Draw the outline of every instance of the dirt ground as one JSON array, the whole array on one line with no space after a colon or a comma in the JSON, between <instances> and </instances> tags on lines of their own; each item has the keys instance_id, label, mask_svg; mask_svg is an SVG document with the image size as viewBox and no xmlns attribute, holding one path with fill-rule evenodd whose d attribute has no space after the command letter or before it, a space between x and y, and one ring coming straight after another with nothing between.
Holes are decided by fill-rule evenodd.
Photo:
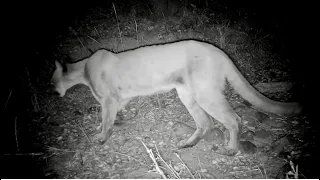
<instances>
[{"instance_id":1,"label":"dirt ground","mask_svg":"<svg viewBox=\"0 0 320 180\"><path fill-rule=\"evenodd\" d=\"M53 124L54 128L49 130L56 135L55 146L48 146L48 150L53 156L48 159L48 171L45 175L62 178L162 178L156 170L154 164L143 143L153 152L157 162L168 178L237 178L277 178L278 170L287 162L283 159L276 156L286 145L290 145L287 136L279 139L279 135L286 131L285 127L295 122L292 118L288 124L282 120L264 115L264 123L259 123L259 113L252 109L245 106L238 96L234 96L232 101L238 114L244 119L243 124L249 132L256 132L251 137L243 138L242 142L249 140L255 144L257 148L242 149L243 153L230 157L217 154L213 151L215 147L225 143L228 133L222 125L216 122L214 127L215 131L209 141L203 140L193 147L185 149L177 149L175 145L178 141L191 135L194 131L194 122L177 96L175 90L162 94L135 99L121 111L121 115L128 123L120 127L116 127L110 139L103 145L96 144L93 137L100 131L96 130L100 124L99 111L99 105L88 95L86 100L83 96L77 96L78 90L90 94L89 89L85 87L77 87L76 92L68 93L65 98L59 100L56 114L44 120L46 124ZM173 168L177 174L172 173L167 165ZM66 103L71 105L66 107Z\"/></svg>"},{"instance_id":2,"label":"dirt ground","mask_svg":"<svg viewBox=\"0 0 320 180\"><path fill-rule=\"evenodd\" d=\"M96 144L93 137L100 132L96 129L100 126L99 105L90 96L90 90L85 87L78 86L76 90L70 92L64 98L59 100L56 114L44 120L45 124L52 124L55 128L49 130L55 134L54 146L48 144L48 151L52 153L52 157L48 158L48 177L71 178L161 178L143 143L151 150L158 164L163 171L167 178L200 178L204 179L219 178L278 178L285 175L278 171L287 163L285 159L278 156L285 148L288 152L287 146L293 146L293 141L286 127L298 125L298 118L293 118L285 121L278 117L269 116L258 112L246 106L240 97L230 92L228 98L238 114L243 118L243 125L242 130L248 132L241 136L241 153L234 156L224 156L214 152L215 148L227 143L228 131L216 120L211 139L201 141L194 147L183 149L176 149L176 143L192 134L195 129L193 120L177 96L175 90L162 94L145 97L135 98L119 113L126 123L120 127L116 126L111 138L103 145ZM83 96L76 95L81 91L88 96ZM175 169L170 171L169 167Z\"/></svg>"},{"instance_id":3,"label":"dirt ground","mask_svg":"<svg viewBox=\"0 0 320 180\"><path fill-rule=\"evenodd\" d=\"M124 122L115 126L111 137L103 145L96 143L95 136L100 132L99 128L101 124L100 105L93 97L88 87L77 85L69 90L63 98L59 98L47 95L43 97L45 103L40 111L31 113L32 120L27 127L31 126L30 131L36 129L34 139L37 148L31 149L32 157L37 159L34 170L38 167L45 178L97 178L101 179L108 178L116 179L121 178L145 179L164 178L157 170L157 166L163 171L166 178L194 178L198 179L227 178L256 179L293 177L297 173L299 178L306 178L311 170L308 163L316 146L313 140L313 131L305 116L301 116L284 119L270 114L264 114L253 109L239 96L228 87L225 92L227 98L233 108L242 119L241 126L240 152L234 156L224 156L214 151L228 142L229 134L225 127L215 120L211 135L199 142L196 146L184 149L177 149L176 145L179 141L188 137L195 131L195 123L179 99L175 90L150 96L134 98L119 114ZM245 77L254 77L248 80L254 84L263 80L269 86L276 82L286 81L289 74L283 71L282 65L275 61L270 65L269 60L275 57L265 58L261 54L271 55L260 46L260 50L253 49L252 41L249 33L245 33L233 26L227 26L223 24L212 26L212 21L199 13L195 15L184 13L184 18L167 18L156 23L142 18L132 19L119 15L118 25L114 20L95 21L89 28L78 27L69 29L69 36L59 43L57 54L67 53L75 60L89 55L88 49L95 50L101 48L106 48L116 52L144 45L192 38L204 40L217 44L231 55L241 72L246 72ZM264 87L255 86L270 98L278 100L287 100L291 98L290 90L285 82L280 84L286 91L277 90L272 92ZM293 169L299 164L299 172L295 173ZM255 54L260 61L254 61ZM187 24L194 24L191 28ZM122 32L119 37L119 28Z\"/></svg>"}]
</instances>

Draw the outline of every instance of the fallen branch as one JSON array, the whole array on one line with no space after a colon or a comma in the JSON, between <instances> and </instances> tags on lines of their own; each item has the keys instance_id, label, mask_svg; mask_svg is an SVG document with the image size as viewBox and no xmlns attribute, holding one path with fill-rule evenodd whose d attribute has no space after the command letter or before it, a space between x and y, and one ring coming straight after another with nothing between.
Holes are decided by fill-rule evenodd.
<instances>
[{"instance_id":1,"label":"fallen branch","mask_svg":"<svg viewBox=\"0 0 320 180\"><path fill-rule=\"evenodd\" d=\"M94 41L101 45L101 43L96 40L92 37L88 35L86 36L88 37Z\"/></svg>"},{"instance_id":2,"label":"fallen branch","mask_svg":"<svg viewBox=\"0 0 320 180\"><path fill-rule=\"evenodd\" d=\"M93 143L87 134L85 130L79 121L76 119L78 125L86 137L87 139L90 143L90 144L94 144Z\"/></svg>"},{"instance_id":3,"label":"fallen branch","mask_svg":"<svg viewBox=\"0 0 320 180\"><path fill-rule=\"evenodd\" d=\"M149 155L153 162L157 172L161 175L163 179L167 179L167 178L162 170L161 170L151 149L148 148L143 141L139 138L139 139L144 146Z\"/></svg>"},{"instance_id":4,"label":"fallen branch","mask_svg":"<svg viewBox=\"0 0 320 180\"><path fill-rule=\"evenodd\" d=\"M201 173L203 170L201 164L200 159L201 158L197 157L199 166L200 168ZM202 180L201 176L202 175L198 172L200 180L201 178Z\"/></svg>"},{"instance_id":5,"label":"fallen branch","mask_svg":"<svg viewBox=\"0 0 320 180\"><path fill-rule=\"evenodd\" d=\"M257 166L255 166L252 168L257 167L258 168L262 177L263 178L266 179L268 179L267 176L265 169L265 168L262 167L264 171L265 175L265 178L264 177L263 173L260 167L256 165Z\"/></svg>"},{"instance_id":6,"label":"fallen branch","mask_svg":"<svg viewBox=\"0 0 320 180\"><path fill-rule=\"evenodd\" d=\"M184 167L186 167L186 168L190 174L193 178L194 180L195 178L188 167L186 165L182 160L178 154L176 153L174 153L178 158L180 160Z\"/></svg>"},{"instance_id":7,"label":"fallen branch","mask_svg":"<svg viewBox=\"0 0 320 180\"><path fill-rule=\"evenodd\" d=\"M6 109L8 103L12 93L12 88L9 94L5 105L4 110Z\"/></svg>"},{"instance_id":8,"label":"fallen branch","mask_svg":"<svg viewBox=\"0 0 320 180\"><path fill-rule=\"evenodd\" d=\"M94 27L95 30L99 37L100 38L100 42L102 42L102 39L99 32L97 31L97 29ZM101 43L100 44L101 44Z\"/></svg>"},{"instance_id":9,"label":"fallen branch","mask_svg":"<svg viewBox=\"0 0 320 180\"><path fill-rule=\"evenodd\" d=\"M181 177L179 175L172 166L169 166L163 159L160 154L156 145L155 145L157 153L157 155L159 158L168 168L173 174L177 179L181 179Z\"/></svg>"},{"instance_id":10,"label":"fallen branch","mask_svg":"<svg viewBox=\"0 0 320 180\"><path fill-rule=\"evenodd\" d=\"M15 139L18 152L19 151L19 147L18 138L17 125L17 115L15 118Z\"/></svg>"},{"instance_id":11,"label":"fallen branch","mask_svg":"<svg viewBox=\"0 0 320 180\"><path fill-rule=\"evenodd\" d=\"M109 152L117 154L128 157L130 159L132 159L139 162L141 165L148 166L146 164L139 160L131 156L121 153L113 151L111 151Z\"/></svg>"},{"instance_id":12,"label":"fallen branch","mask_svg":"<svg viewBox=\"0 0 320 180\"><path fill-rule=\"evenodd\" d=\"M124 50L122 38L121 34L122 34L120 29L119 22L116 9L114 3L112 3L114 12L115 12L115 14L117 22L118 29L119 33L120 41L122 46L122 50Z\"/></svg>"},{"instance_id":13,"label":"fallen branch","mask_svg":"<svg viewBox=\"0 0 320 180\"><path fill-rule=\"evenodd\" d=\"M45 153L17 153L15 154L4 154L2 155L9 156L40 156L44 154Z\"/></svg>"},{"instance_id":14,"label":"fallen branch","mask_svg":"<svg viewBox=\"0 0 320 180\"><path fill-rule=\"evenodd\" d=\"M49 146L47 146L47 149L50 151L54 151L67 152L77 152L75 151L65 149L61 149Z\"/></svg>"}]
</instances>

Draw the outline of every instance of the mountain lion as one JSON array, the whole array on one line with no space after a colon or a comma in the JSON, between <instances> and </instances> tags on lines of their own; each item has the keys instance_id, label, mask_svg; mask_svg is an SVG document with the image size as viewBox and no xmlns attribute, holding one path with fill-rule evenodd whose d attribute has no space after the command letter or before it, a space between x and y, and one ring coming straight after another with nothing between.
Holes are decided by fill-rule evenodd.
<instances>
[{"instance_id":1,"label":"mountain lion","mask_svg":"<svg viewBox=\"0 0 320 180\"><path fill-rule=\"evenodd\" d=\"M238 151L238 121L240 118L231 108L223 95L223 91L227 80L237 93L259 110L283 116L289 116L298 114L301 110L301 106L297 103L289 103L277 102L269 99L255 90L241 74L226 54L218 48L206 43L193 40L187 40L168 44L143 47L119 53L115 53L105 50L99 50L87 58L75 63L61 64L55 60L56 67L51 80L55 87L55 91L59 93L61 97L65 95L67 89L77 84L85 84L90 88L93 95L102 107L102 128L101 132L97 137L98 141L102 143L106 141L110 135L116 116L118 110L125 106L128 101L136 96L150 95L159 92L165 92L175 88L180 99L187 109L195 121L197 129L190 138L180 141L177 145L178 148L182 148L192 146L198 143L206 134L210 129L212 121L210 116L223 123L230 133L230 138L226 149L233 151Z\"/></svg>"}]
</instances>

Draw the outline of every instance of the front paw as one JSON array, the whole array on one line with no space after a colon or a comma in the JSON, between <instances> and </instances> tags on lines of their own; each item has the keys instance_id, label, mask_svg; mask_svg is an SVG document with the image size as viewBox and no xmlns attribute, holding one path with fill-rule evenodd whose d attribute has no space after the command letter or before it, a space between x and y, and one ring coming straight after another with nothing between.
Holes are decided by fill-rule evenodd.
<instances>
[{"instance_id":1,"label":"front paw","mask_svg":"<svg viewBox=\"0 0 320 180\"><path fill-rule=\"evenodd\" d=\"M112 133L112 129L110 129L106 132L102 132L96 136L96 138L97 142L101 145L103 144L108 140Z\"/></svg>"}]
</instances>

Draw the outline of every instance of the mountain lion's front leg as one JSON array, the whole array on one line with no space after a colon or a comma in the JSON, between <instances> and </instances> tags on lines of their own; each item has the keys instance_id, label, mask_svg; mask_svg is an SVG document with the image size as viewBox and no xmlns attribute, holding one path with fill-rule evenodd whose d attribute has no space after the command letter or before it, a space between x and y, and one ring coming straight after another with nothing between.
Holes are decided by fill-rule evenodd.
<instances>
[{"instance_id":1,"label":"mountain lion's front leg","mask_svg":"<svg viewBox=\"0 0 320 180\"><path fill-rule=\"evenodd\" d=\"M109 138L112 132L112 127L116 118L116 116L118 108L118 104L119 104L116 98L110 96L101 101L102 111L102 124L101 133L97 136L97 140L102 144Z\"/></svg>"}]
</instances>

